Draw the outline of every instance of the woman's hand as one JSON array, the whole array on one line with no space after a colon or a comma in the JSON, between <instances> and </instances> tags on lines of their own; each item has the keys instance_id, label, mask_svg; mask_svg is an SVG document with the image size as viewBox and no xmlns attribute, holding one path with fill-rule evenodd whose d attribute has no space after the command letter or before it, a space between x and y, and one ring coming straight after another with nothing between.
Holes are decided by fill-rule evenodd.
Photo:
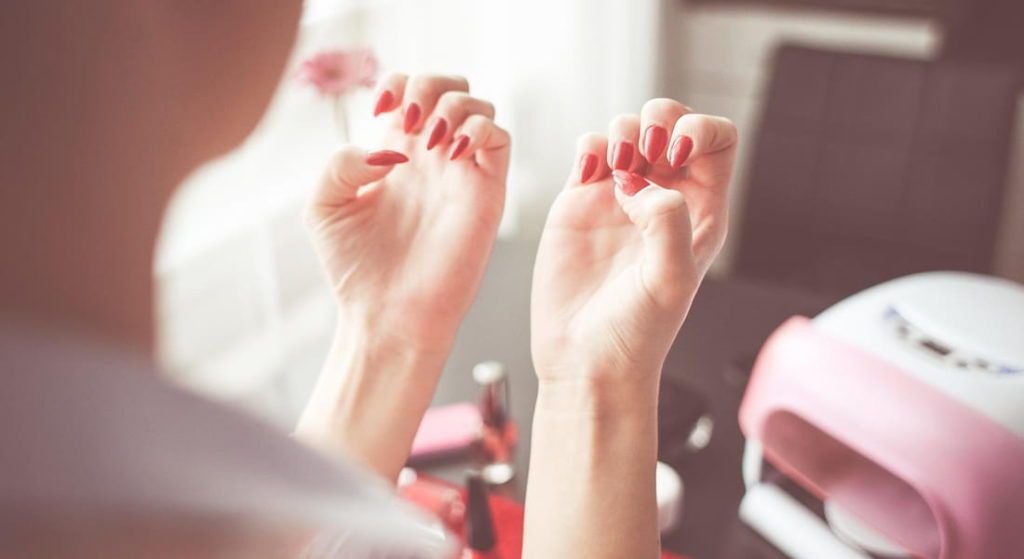
<instances>
[{"instance_id":1,"label":"woman's hand","mask_svg":"<svg viewBox=\"0 0 1024 559\"><path fill-rule=\"evenodd\" d=\"M379 85L375 114L386 120L387 131L379 153L348 146L337 152L306 215L306 223L340 306L342 319L368 327L404 346L445 352L479 287L503 210L510 143L508 133L493 123L494 109L491 103L470 96L464 78L391 75Z\"/></svg>"},{"instance_id":2,"label":"woman's hand","mask_svg":"<svg viewBox=\"0 0 1024 559\"><path fill-rule=\"evenodd\" d=\"M296 436L321 449L351 455L392 481L408 457L415 432L431 399L459 325L478 290L502 214L510 145L508 134L493 123L494 106L469 95L467 82L462 78L393 75L381 82L375 113L386 120L387 130L381 149L370 152L351 146L342 148L333 159L306 214L306 223L339 304L339 323L331 351L296 430Z\"/></svg>"},{"instance_id":3,"label":"woman's hand","mask_svg":"<svg viewBox=\"0 0 1024 559\"><path fill-rule=\"evenodd\" d=\"M655 468L657 453L657 389L663 362L684 318L696 290L726 235L727 193L736 147L736 131L728 120L696 114L674 100L658 99L646 103L640 115L624 115L613 120L609 135L588 135L580 138L575 172L552 206L535 265L532 299L532 353L540 382L534 417L523 557L656 558L660 552L655 491Z\"/></svg>"},{"instance_id":4,"label":"woman's hand","mask_svg":"<svg viewBox=\"0 0 1024 559\"><path fill-rule=\"evenodd\" d=\"M535 366L541 382L586 381L600 384L619 380L656 386L665 356L678 331L701 280L725 239L727 223L727 189L731 176L737 138L733 124L724 118L695 114L684 105L666 98L647 101L639 115L622 115L613 120L608 136L591 134L580 137L577 148L577 164L567 184L554 203L541 239L534 275L532 299L532 347Z\"/></svg>"}]
</instances>

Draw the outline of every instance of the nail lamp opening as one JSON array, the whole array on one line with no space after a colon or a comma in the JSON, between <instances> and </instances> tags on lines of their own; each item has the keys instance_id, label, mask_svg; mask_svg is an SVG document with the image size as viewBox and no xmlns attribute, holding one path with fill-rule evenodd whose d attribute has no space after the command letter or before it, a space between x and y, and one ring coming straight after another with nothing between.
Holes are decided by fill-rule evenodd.
<instances>
[{"instance_id":1,"label":"nail lamp opening","mask_svg":"<svg viewBox=\"0 0 1024 559\"><path fill-rule=\"evenodd\" d=\"M1024 515L1024 286L994 278L963 273L933 272L888 281L841 301L815 318L792 317L775 331L760 351L740 411L740 425L748 440L744 469L749 494L761 482L758 465L762 459L812 495L861 525L871 537L910 556L932 558L1011 558L1024 556L1024 533L1019 524ZM773 537L794 539L775 527ZM791 551L791 555L812 557L814 553ZM747 518L754 528L767 524Z\"/></svg>"}]
</instances>

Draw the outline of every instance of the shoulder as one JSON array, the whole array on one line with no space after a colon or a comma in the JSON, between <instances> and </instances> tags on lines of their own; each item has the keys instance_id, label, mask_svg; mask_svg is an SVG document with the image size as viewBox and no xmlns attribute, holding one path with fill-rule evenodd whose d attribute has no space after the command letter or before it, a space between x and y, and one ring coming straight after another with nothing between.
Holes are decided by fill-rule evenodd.
<instances>
[{"instance_id":1,"label":"shoulder","mask_svg":"<svg viewBox=\"0 0 1024 559\"><path fill-rule=\"evenodd\" d=\"M107 344L63 334L49 335L15 330L0 322L0 366L5 386L0 392L0 426L6 459L0 478L0 507L16 503L46 510L132 511L206 517L224 515L260 523L277 522L315 527L326 532L363 533L372 541L371 531L422 531L422 518L398 501L388 484L352 463L326 459L267 423L167 382L146 358Z\"/></svg>"}]
</instances>

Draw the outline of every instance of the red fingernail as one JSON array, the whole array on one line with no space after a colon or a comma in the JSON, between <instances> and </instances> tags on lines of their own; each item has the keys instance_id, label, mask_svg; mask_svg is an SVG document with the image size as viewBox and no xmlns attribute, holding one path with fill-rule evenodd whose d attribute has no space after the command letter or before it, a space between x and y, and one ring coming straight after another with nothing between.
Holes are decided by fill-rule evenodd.
<instances>
[{"instance_id":1,"label":"red fingernail","mask_svg":"<svg viewBox=\"0 0 1024 559\"><path fill-rule=\"evenodd\" d=\"M466 135L462 133L455 142L449 154L449 160L455 160L463 153L470 143L470 138Z\"/></svg>"},{"instance_id":2,"label":"red fingernail","mask_svg":"<svg viewBox=\"0 0 1024 559\"><path fill-rule=\"evenodd\" d=\"M367 154L366 161L367 164L373 166L385 166L408 162L408 157L401 153L390 150L378 150Z\"/></svg>"},{"instance_id":3,"label":"red fingernail","mask_svg":"<svg viewBox=\"0 0 1024 559\"><path fill-rule=\"evenodd\" d=\"M668 138L667 130L663 127L658 125L651 125L645 130L643 142L644 156L649 163L654 163L662 154L667 144Z\"/></svg>"},{"instance_id":4,"label":"red fingernail","mask_svg":"<svg viewBox=\"0 0 1024 559\"><path fill-rule=\"evenodd\" d=\"M677 169L681 168L691 154L693 147L693 140L688 136L683 135L676 138L671 146L669 156L669 162L673 169Z\"/></svg>"},{"instance_id":5,"label":"red fingernail","mask_svg":"<svg viewBox=\"0 0 1024 559\"><path fill-rule=\"evenodd\" d=\"M612 168L619 170L627 170L630 166L632 161L634 148L631 143L623 141L617 144L614 150Z\"/></svg>"},{"instance_id":6,"label":"red fingernail","mask_svg":"<svg viewBox=\"0 0 1024 559\"><path fill-rule=\"evenodd\" d=\"M442 118L438 118L434 125L427 142L426 148L428 151L437 145L446 134L448 126L446 119Z\"/></svg>"},{"instance_id":7,"label":"red fingernail","mask_svg":"<svg viewBox=\"0 0 1024 559\"><path fill-rule=\"evenodd\" d=\"M615 169L612 173L614 180L619 188L628 196L633 196L641 190L649 185L649 182L643 177L635 173Z\"/></svg>"},{"instance_id":8,"label":"red fingernail","mask_svg":"<svg viewBox=\"0 0 1024 559\"><path fill-rule=\"evenodd\" d=\"M372 115L375 117L390 109L394 99L393 93L389 90L384 90L379 96Z\"/></svg>"},{"instance_id":9,"label":"red fingernail","mask_svg":"<svg viewBox=\"0 0 1024 559\"><path fill-rule=\"evenodd\" d=\"M421 109L417 103L412 103L407 106L405 113L403 127L406 134L410 133L418 121L421 113Z\"/></svg>"},{"instance_id":10,"label":"red fingernail","mask_svg":"<svg viewBox=\"0 0 1024 559\"><path fill-rule=\"evenodd\" d=\"M598 162L598 159L596 155L587 153L582 156L579 163L580 172L579 177L579 182L582 184L586 183L592 176L596 170Z\"/></svg>"}]
</instances>

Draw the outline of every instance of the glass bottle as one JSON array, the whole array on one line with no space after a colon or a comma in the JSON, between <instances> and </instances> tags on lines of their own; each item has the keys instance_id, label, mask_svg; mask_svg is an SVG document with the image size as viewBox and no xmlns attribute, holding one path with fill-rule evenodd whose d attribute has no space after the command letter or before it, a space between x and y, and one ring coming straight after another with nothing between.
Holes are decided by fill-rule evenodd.
<instances>
[{"instance_id":1,"label":"glass bottle","mask_svg":"<svg viewBox=\"0 0 1024 559\"><path fill-rule=\"evenodd\" d=\"M480 448L480 474L487 483L494 485L503 485L515 476L514 451L517 440L517 426L514 420L510 417L507 370L502 363L495 361L488 361L477 364L473 369L473 380L479 385L480 395L478 403L482 424Z\"/></svg>"}]
</instances>

